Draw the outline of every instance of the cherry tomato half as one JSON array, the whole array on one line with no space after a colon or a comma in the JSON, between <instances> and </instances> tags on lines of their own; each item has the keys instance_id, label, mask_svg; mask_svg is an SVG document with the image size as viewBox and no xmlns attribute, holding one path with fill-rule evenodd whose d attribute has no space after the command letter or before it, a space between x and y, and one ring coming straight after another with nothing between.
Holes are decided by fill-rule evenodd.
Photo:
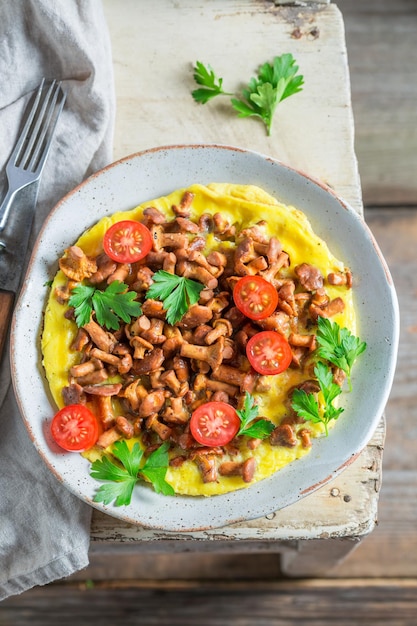
<instances>
[{"instance_id":1,"label":"cherry tomato half","mask_svg":"<svg viewBox=\"0 0 417 626\"><path fill-rule=\"evenodd\" d=\"M125 220L114 223L106 232L103 239L103 247L106 254L113 260L120 263L133 263L145 257L152 247L152 237L148 228L141 223L131 220Z\"/></svg>"},{"instance_id":2,"label":"cherry tomato half","mask_svg":"<svg viewBox=\"0 0 417 626\"><path fill-rule=\"evenodd\" d=\"M230 442L237 433L240 427L240 420L234 408L225 402L213 401L201 405L193 412L190 422L190 427L191 433L196 441L205 446L221 446Z\"/></svg>"},{"instance_id":3,"label":"cherry tomato half","mask_svg":"<svg viewBox=\"0 0 417 626\"><path fill-rule=\"evenodd\" d=\"M282 335L275 331L262 331L252 336L249 340L246 347L246 351L249 362L256 371L262 375L273 375L281 373L288 368L292 360L292 353L290 345Z\"/></svg>"},{"instance_id":4,"label":"cherry tomato half","mask_svg":"<svg viewBox=\"0 0 417 626\"><path fill-rule=\"evenodd\" d=\"M278 302L278 295L277 291L273 285L265 279L260 276L252 276L248 275L241 278L236 282L233 292L234 301L238 309L247 317L254 320L259 320L270 316L276 309Z\"/></svg>"},{"instance_id":5,"label":"cherry tomato half","mask_svg":"<svg viewBox=\"0 0 417 626\"><path fill-rule=\"evenodd\" d=\"M67 405L59 411L54 417L51 424L51 433L54 440L59 446L68 451L82 451L91 448L96 442L98 438L98 423L96 418L90 410L85 405L79 404Z\"/></svg>"}]
</instances>

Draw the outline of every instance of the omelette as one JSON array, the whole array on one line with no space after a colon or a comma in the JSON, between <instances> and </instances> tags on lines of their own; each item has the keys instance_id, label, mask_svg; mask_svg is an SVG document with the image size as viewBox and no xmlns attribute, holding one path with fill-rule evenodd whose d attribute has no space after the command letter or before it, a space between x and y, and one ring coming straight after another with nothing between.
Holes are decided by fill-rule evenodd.
<instances>
[{"instance_id":1,"label":"omelette","mask_svg":"<svg viewBox=\"0 0 417 626\"><path fill-rule=\"evenodd\" d=\"M47 299L41 345L45 373L57 411L74 405L86 407L94 415L95 434L84 454L91 462L111 454L115 441L137 442L147 455L165 443L170 453L165 479L177 494L192 496L212 496L251 486L310 452L315 438L327 435L327 427L319 420L310 420L295 411L291 400L294 389L304 390L320 404L322 400L316 378L318 321L325 318L354 334L356 327L351 273L331 252L326 242L316 235L304 213L281 203L257 186L216 183L205 186L197 184L101 219L63 253ZM98 310L91 309L82 320L80 311L94 294L103 307L107 296L129 295L117 324L117 301L110 300L107 325L100 324ZM132 228L141 224L139 258L121 226ZM340 369L329 364L334 380L343 385ZM80 286L90 295L82 300Z\"/></svg>"}]
</instances>

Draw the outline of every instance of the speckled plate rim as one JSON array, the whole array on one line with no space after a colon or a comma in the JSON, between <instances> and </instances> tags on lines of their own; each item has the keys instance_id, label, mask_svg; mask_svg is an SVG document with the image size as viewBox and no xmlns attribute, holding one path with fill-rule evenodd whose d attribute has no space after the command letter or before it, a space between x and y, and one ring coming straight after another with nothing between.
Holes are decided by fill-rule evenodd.
<instances>
[{"instance_id":1,"label":"speckled plate rim","mask_svg":"<svg viewBox=\"0 0 417 626\"><path fill-rule=\"evenodd\" d=\"M200 531L267 515L293 503L331 480L357 457L370 440L381 417L391 389L396 363L399 334L399 314L397 297L388 267L372 234L361 216L327 186L273 158L231 145L191 145L164 146L127 156L93 175L64 197L51 212L37 239L13 316L11 331L11 364L13 385L25 426L36 448L53 474L75 495L97 509L130 523L168 531ZM159 495L145 485L136 487L130 506L124 507L105 506L92 500L99 483L89 476L89 463L79 455L61 452L51 441L48 427L55 410L45 379L41 362L40 339L46 295L45 285L56 273L58 256L84 231L105 215L133 208L139 204L196 182L200 183L223 182L258 185L282 202L296 206L308 216L316 233L327 241L333 253L350 267L355 278L355 305L359 322L358 334L367 342L368 348L355 365L352 392L343 396L345 411L328 438L316 440L309 455L289 465L269 478L242 490L209 498Z\"/></svg>"}]
</instances>

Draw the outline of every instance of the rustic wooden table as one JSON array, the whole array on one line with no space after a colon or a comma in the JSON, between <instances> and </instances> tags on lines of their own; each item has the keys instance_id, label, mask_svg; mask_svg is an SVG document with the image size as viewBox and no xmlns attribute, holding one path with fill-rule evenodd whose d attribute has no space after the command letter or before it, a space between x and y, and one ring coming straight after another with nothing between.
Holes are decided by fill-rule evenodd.
<instances>
[{"instance_id":1,"label":"rustic wooden table","mask_svg":"<svg viewBox=\"0 0 417 626\"><path fill-rule=\"evenodd\" d=\"M117 105L114 159L155 146L188 143L219 143L239 146L268 154L304 171L329 185L358 211L362 212L361 189L354 149L354 130L351 106L349 75L342 16L336 5L311 1L300 6L271 0L181 0L177 3L170 0L103 0L113 49ZM376 522L385 427L383 419L369 444L354 462L337 477L293 505L262 518L217 529L183 534L153 530L131 525L94 510L91 534L91 552L116 552L128 544L137 551L160 552L200 550L225 552L272 551L281 554L281 570L288 576L315 576L327 571L373 530ZM192 67L197 60L213 65L231 91L240 89L242 81L254 75L259 65L286 51L294 54L305 80L304 91L279 105L272 136L267 137L260 122L237 118L221 100L202 106L195 103L190 94L193 88Z\"/></svg>"}]
</instances>

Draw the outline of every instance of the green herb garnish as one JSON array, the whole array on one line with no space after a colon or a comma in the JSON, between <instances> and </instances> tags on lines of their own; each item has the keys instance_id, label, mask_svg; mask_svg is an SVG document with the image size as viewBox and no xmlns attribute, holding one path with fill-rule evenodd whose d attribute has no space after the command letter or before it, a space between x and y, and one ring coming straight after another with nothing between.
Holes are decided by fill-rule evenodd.
<instances>
[{"instance_id":1,"label":"green herb garnish","mask_svg":"<svg viewBox=\"0 0 417 626\"><path fill-rule=\"evenodd\" d=\"M153 283L148 290L146 294L146 299L156 299L162 301L164 308L167 312L166 319L168 324L172 325L181 320L183 316L191 306L197 303L204 285L196 281L167 272L163 270L158 270L152 277Z\"/></svg>"},{"instance_id":2,"label":"green herb garnish","mask_svg":"<svg viewBox=\"0 0 417 626\"><path fill-rule=\"evenodd\" d=\"M314 370L320 389L323 402L319 402L314 393L308 393L301 389L295 389L292 396L292 407L297 414L305 420L324 424L326 437L328 434L328 425L330 421L338 419L339 415L345 410L341 407L336 408L332 403L342 392L342 388L333 381L333 375L331 369L322 362L318 362Z\"/></svg>"},{"instance_id":3,"label":"green herb garnish","mask_svg":"<svg viewBox=\"0 0 417 626\"><path fill-rule=\"evenodd\" d=\"M205 66L202 62L197 61L194 70L193 77L197 84L202 85L202 87L197 89L192 92L192 95L195 101L204 104L213 98L219 95L233 95L226 92L222 89L223 78L217 77L214 71L210 65Z\"/></svg>"},{"instance_id":4,"label":"green herb garnish","mask_svg":"<svg viewBox=\"0 0 417 626\"><path fill-rule=\"evenodd\" d=\"M168 453L169 444L166 442L152 453L141 467L144 454L137 441L130 450L125 440L114 443L111 454L121 463L114 463L109 456L105 455L102 459L92 462L90 475L97 480L110 481L109 483L101 486L94 497L94 501L109 504L114 501L115 506L130 505L133 489L139 480L146 479L151 482L156 492L166 495L174 495L174 489L165 479L169 462Z\"/></svg>"},{"instance_id":5,"label":"green herb garnish","mask_svg":"<svg viewBox=\"0 0 417 626\"><path fill-rule=\"evenodd\" d=\"M347 328L342 328L335 322L331 322L328 318L318 317L318 324L317 341L319 345L318 353L319 357L328 361L345 372L348 378L349 389L351 390L351 372L353 364L358 356L367 349L366 343L362 341L351 333Z\"/></svg>"},{"instance_id":6,"label":"green herb garnish","mask_svg":"<svg viewBox=\"0 0 417 626\"><path fill-rule=\"evenodd\" d=\"M250 80L246 88L242 90L241 97L233 97L230 102L241 118L253 116L258 117L264 122L268 135L270 135L273 117L278 104L290 96L302 90L305 78L301 75L297 75L298 67L291 53L287 53L273 58L272 63L265 63L259 68L257 77ZM204 66L201 62L197 62L194 68L194 80L203 87L193 91L192 96L198 102L203 104L219 95L233 95L223 90L223 79L218 77L210 65Z\"/></svg>"},{"instance_id":7,"label":"green herb garnish","mask_svg":"<svg viewBox=\"0 0 417 626\"><path fill-rule=\"evenodd\" d=\"M247 392L245 392L245 396L243 408L236 411L241 421L241 426L237 434L238 435L244 435L252 438L263 439L269 436L276 426L271 421L264 419L257 419L259 410L253 397Z\"/></svg>"},{"instance_id":8,"label":"green herb garnish","mask_svg":"<svg viewBox=\"0 0 417 626\"><path fill-rule=\"evenodd\" d=\"M232 98L232 105L241 117L257 116L264 122L268 136L271 132L272 122L277 105L286 98L302 90L302 86L304 82L302 75L297 75L298 68L292 54L288 53L274 58L272 64L266 63L260 67L257 77L250 80L247 87L242 90L243 99Z\"/></svg>"},{"instance_id":9,"label":"green herb garnish","mask_svg":"<svg viewBox=\"0 0 417 626\"><path fill-rule=\"evenodd\" d=\"M137 294L133 291L128 291L128 286L122 282L118 281L114 281L103 291L92 286L80 284L72 290L72 294L69 300L69 305L74 307L77 326L82 327L90 321L92 311L95 311L97 321L100 325L113 330L119 330L120 318L124 323L129 323L132 317L138 317L142 313L140 303L135 301Z\"/></svg>"}]
</instances>

